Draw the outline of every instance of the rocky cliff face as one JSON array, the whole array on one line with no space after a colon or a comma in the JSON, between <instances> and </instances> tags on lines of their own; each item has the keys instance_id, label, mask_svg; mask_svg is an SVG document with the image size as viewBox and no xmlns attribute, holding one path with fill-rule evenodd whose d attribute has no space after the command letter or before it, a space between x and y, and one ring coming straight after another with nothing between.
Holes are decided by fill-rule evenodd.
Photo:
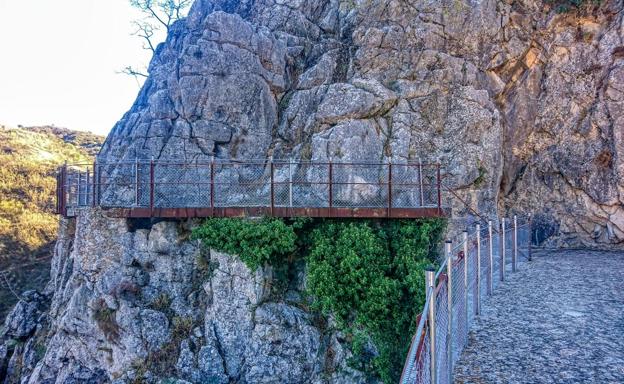
<instances>
[{"instance_id":1,"label":"rocky cliff face","mask_svg":"<svg viewBox=\"0 0 624 384\"><path fill-rule=\"evenodd\" d=\"M540 239L549 245L620 247L624 239L624 123L622 119L624 72L624 5L613 0L560 15L551 2L534 1L276 0L196 0L187 19L174 24L166 42L159 47L150 67L150 76L132 108L113 129L99 155L101 161L133 160L137 158L182 159L291 157L318 160L427 160L445 163L446 185L481 214L535 212ZM30 292L6 321L0 358L10 383L135 382L144 375L148 382L242 382L366 382L365 377L347 367L348 354L339 335L302 308L299 297L304 271L279 297L274 295L272 271L266 269L254 275L233 257L216 253L205 254L187 238L190 223L159 222L154 224L109 218L95 210L63 224L53 264L52 279L44 297ZM458 217L469 214L465 206L448 195Z\"/></svg>"},{"instance_id":2,"label":"rocky cliff face","mask_svg":"<svg viewBox=\"0 0 624 384\"><path fill-rule=\"evenodd\" d=\"M196 0L187 19L174 25L166 43L160 46L150 66L150 75L134 106L113 129L99 157L103 160L146 158L206 159L211 156L244 158L289 157L319 160L430 160L445 163L448 187L456 191L472 208L484 214L537 212L537 222L551 245L614 245L624 241L622 105L622 85L624 51L621 1L606 1L566 13L556 13L557 2L524 1L447 1L361 0L266 1ZM466 216L467 210L453 197L456 216Z\"/></svg>"},{"instance_id":3,"label":"rocky cliff face","mask_svg":"<svg viewBox=\"0 0 624 384\"><path fill-rule=\"evenodd\" d=\"M279 287L269 267L253 273L235 257L201 249L198 243L188 239L192 222L163 221L153 224L137 221L109 218L99 210L83 211L78 219L63 220L52 266L51 280L44 294L29 292L7 318L0 346L0 377L5 375L5 383L248 383L341 383L368 382L363 375L347 366L349 351L342 345L344 341L326 322L305 310L300 292L303 285L303 270L293 271L294 278L287 287Z\"/></svg>"}]
</instances>

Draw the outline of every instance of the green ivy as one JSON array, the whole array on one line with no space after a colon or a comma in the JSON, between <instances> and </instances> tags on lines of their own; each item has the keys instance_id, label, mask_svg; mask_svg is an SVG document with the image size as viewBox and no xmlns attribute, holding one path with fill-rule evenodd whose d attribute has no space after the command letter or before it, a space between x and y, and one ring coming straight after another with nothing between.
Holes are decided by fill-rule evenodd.
<instances>
[{"instance_id":1,"label":"green ivy","mask_svg":"<svg viewBox=\"0 0 624 384\"><path fill-rule=\"evenodd\" d=\"M315 298L314 306L325 314L334 316L340 329L344 330L351 339L354 358L351 362L354 367L379 377L386 383L398 381L412 334L416 326L415 320L424 302L424 269L435 261L437 249L445 224L443 220L401 220L377 222L372 221L324 222L313 229L307 258L307 286L310 295ZM373 344L377 354L371 351L369 341Z\"/></svg>"},{"instance_id":2,"label":"green ivy","mask_svg":"<svg viewBox=\"0 0 624 384\"><path fill-rule=\"evenodd\" d=\"M411 338L416 326L416 318L424 302L424 269L435 261L446 222L440 219L406 220L292 220L271 219L253 220L228 218L224 219L209 219L193 231L193 238L200 239L205 246L221 251L238 255L252 271L266 264L282 266L288 263L287 256L303 257L306 263L307 293L313 308L327 316L333 316L339 329L347 335L354 356L349 364L389 383L398 381Z\"/></svg>"},{"instance_id":3,"label":"green ivy","mask_svg":"<svg viewBox=\"0 0 624 384\"><path fill-rule=\"evenodd\" d=\"M250 220L235 218L212 218L206 220L202 225L192 231L192 239L201 239L204 246L228 253L236 255L253 271L265 264L271 264L281 256L291 253L296 249L296 241L295 226L286 224L283 220L272 218L266 218L259 220Z\"/></svg>"}]
</instances>

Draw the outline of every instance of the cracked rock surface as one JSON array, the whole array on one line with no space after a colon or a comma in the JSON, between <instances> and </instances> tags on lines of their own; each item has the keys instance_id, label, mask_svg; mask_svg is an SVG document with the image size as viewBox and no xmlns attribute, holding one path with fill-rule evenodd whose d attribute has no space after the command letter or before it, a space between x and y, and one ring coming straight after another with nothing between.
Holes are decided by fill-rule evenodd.
<instances>
[{"instance_id":1,"label":"cracked rock surface","mask_svg":"<svg viewBox=\"0 0 624 384\"><path fill-rule=\"evenodd\" d=\"M538 229L537 239L547 245L619 247L624 241L624 123L622 109L624 105L624 4L615 0L561 14L551 2L536 0L504 1L307 0L196 0L187 18L173 25L165 42L159 46L149 68L150 75L131 109L114 126L99 156L100 161L147 159L206 160L210 158L289 158L309 160L427 161L444 163L446 184L475 210L486 215L534 212ZM449 194L447 203L458 217L470 216L470 211Z\"/></svg>"},{"instance_id":2,"label":"cracked rock surface","mask_svg":"<svg viewBox=\"0 0 624 384\"><path fill-rule=\"evenodd\" d=\"M188 239L193 222L160 221L153 223L108 217L101 210L85 210L75 219L63 220L52 266L51 280L44 295L28 292L7 318L0 340L0 375L6 383L170 383L372 383L363 374L348 367L347 360L351 355L339 333L319 320L317 314L306 312L301 293L303 282L298 278L278 290L271 268L260 269L254 273L235 257L201 249L199 243ZM293 271L294 275L302 277L304 271Z\"/></svg>"},{"instance_id":3,"label":"cracked rock surface","mask_svg":"<svg viewBox=\"0 0 624 384\"><path fill-rule=\"evenodd\" d=\"M539 252L533 261L521 264L521 270L510 276L495 292L484 306L482 314L473 326L468 344L455 369L455 383L570 383L624 383L624 340L621 336L624 332L624 282L622 278L624 266L624 254L612 252L586 251Z\"/></svg>"}]
</instances>

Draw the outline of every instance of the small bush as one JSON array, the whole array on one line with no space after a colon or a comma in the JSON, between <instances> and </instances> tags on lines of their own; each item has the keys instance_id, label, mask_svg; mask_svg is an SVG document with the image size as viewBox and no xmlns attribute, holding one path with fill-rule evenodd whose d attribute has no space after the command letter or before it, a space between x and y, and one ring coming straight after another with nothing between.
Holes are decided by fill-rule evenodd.
<instances>
[{"instance_id":1,"label":"small bush","mask_svg":"<svg viewBox=\"0 0 624 384\"><path fill-rule=\"evenodd\" d=\"M119 339L120 333L120 329L117 323L116 318L116 311L108 307L104 299L101 298L96 301L95 306L93 310L93 318L101 331L103 332L109 342L115 342Z\"/></svg>"},{"instance_id":2,"label":"small bush","mask_svg":"<svg viewBox=\"0 0 624 384\"><path fill-rule=\"evenodd\" d=\"M270 264L281 256L293 252L296 248L296 235L293 227L286 224L282 219L267 218L260 220L250 220L234 218L213 218L206 220L200 227L193 229L192 239L201 239L203 246L238 256L253 271L266 264Z\"/></svg>"},{"instance_id":3,"label":"small bush","mask_svg":"<svg viewBox=\"0 0 624 384\"><path fill-rule=\"evenodd\" d=\"M161 312L167 313L170 309L171 304L171 300L170 296L166 293L161 293L159 296L154 299L150 305L150 308Z\"/></svg>"}]
</instances>

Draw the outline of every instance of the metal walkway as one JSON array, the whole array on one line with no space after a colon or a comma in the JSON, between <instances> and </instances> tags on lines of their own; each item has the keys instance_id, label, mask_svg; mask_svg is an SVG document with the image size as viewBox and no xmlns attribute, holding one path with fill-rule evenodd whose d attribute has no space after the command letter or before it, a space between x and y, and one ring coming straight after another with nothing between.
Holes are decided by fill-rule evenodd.
<instances>
[{"instance_id":1,"label":"metal walkway","mask_svg":"<svg viewBox=\"0 0 624 384\"><path fill-rule=\"evenodd\" d=\"M65 165L57 172L57 212L67 217L74 216L82 207L99 207L109 210L122 217L231 217L246 216L368 218L409 218L446 216L449 210L442 206L440 164L417 163L272 161L274 160L217 160L206 162L143 161Z\"/></svg>"}]
</instances>

